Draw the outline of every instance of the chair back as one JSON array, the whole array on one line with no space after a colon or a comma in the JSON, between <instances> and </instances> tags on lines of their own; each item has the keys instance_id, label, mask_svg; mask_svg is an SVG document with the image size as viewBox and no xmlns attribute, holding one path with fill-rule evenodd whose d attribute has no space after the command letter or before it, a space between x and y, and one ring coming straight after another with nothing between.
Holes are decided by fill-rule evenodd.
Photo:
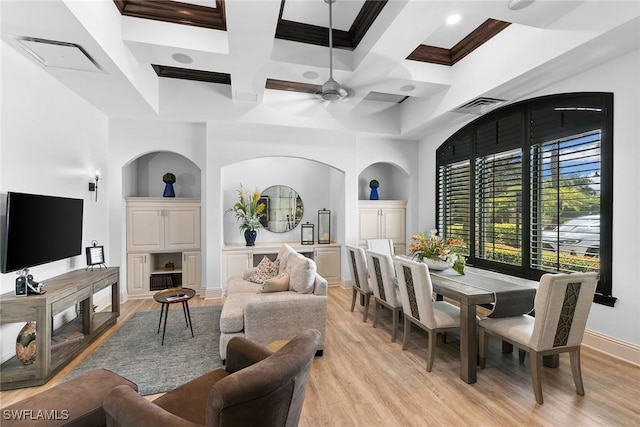
<instances>
[{"instance_id":1,"label":"chair back","mask_svg":"<svg viewBox=\"0 0 640 427\"><path fill-rule=\"evenodd\" d=\"M560 273L558 274L545 274L541 277L534 304L535 316L534 326L529 346L537 351L541 351L561 347L569 347L581 345L589 312L592 304L597 282L597 273Z\"/></svg>"},{"instance_id":2,"label":"chair back","mask_svg":"<svg viewBox=\"0 0 640 427\"><path fill-rule=\"evenodd\" d=\"M394 248L392 239L367 239L366 242L367 249L371 250L392 256L394 256Z\"/></svg>"},{"instance_id":3,"label":"chair back","mask_svg":"<svg viewBox=\"0 0 640 427\"><path fill-rule=\"evenodd\" d=\"M298 334L277 352L258 362L234 373L220 380L210 389L206 418L207 426L224 427L251 425L272 426L298 426L313 359L322 335L317 330L309 329ZM236 338L232 338L229 343L230 347Z\"/></svg>"},{"instance_id":4,"label":"chair back","mask_svg":"<svg viewBox=\"0 0 640 427\"><path fill-rule=\"evenodd\" d=\"M367 266L371 280L371 285L374 296L379 299L386 302L392 306L399 307L401 304L397 297L397 292L395 286L395 273L391 255L370 250L366 250L367 262Z\"/></svg>"},{"instance_id":5,"label":"chair back","mask_svg":"<svg viewBox=\"0 0 640 427\"><path fill-rule=\"evenodd\" d=\"M407 257L395 256L393 260L397 274L399 291L404 314L425 325L431 329L435 329L437 326L433 311L433 287L427 265L423 263L415 261Z\"/></svg>"},{"instance_id":6,"label":"chair back","mask_svg":"<svg viewBox=\"0 0 640 427\"><path fill-rule=\"evenodd\" d=\"M349 245L345 245L349 265L354 284L354 287L366 293L371 292L368 281L367 264L365 251L360 247Z\"/></svg>"}]
</instances>

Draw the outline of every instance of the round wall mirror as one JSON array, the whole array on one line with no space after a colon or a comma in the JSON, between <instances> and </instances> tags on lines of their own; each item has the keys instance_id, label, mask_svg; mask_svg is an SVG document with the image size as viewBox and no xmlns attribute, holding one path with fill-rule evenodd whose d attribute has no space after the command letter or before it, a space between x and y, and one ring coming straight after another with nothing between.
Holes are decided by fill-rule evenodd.
<instances>
[{"instance_id":1,"label":"round wall mirror","mask_svg":"<svg viewBox=\"0 0 640 427\"><path fill-rule=\"evenodd\" d=\"M291 231L300 223L303 215L303 203L298 193L290 187L282 185L276 185L266 188L261 194L260 202L265 203L265 213L261 218L260 222L264 228L272 232L279 233Z\"/></svg>"}]
</instances>

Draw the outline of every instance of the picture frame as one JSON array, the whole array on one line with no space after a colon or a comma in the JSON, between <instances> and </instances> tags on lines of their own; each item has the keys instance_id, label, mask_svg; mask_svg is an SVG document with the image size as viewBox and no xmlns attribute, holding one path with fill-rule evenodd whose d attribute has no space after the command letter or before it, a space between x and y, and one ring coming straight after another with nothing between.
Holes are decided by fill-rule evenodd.
<instances>
[{"instance_id":1,"label":"picture frame","mask_svg":"<svg viewBox=\"0 0 640 427\"><path fill-rule=\"evenodd\" d=\"M91 246L85 248L86 261L87 265L85 270L89 269L93 270L96 265L100 268L106 268L105 262L104 251L104 247L100 245L99 246L97 241L93 241Z\"/></svg>"}]
</instances>

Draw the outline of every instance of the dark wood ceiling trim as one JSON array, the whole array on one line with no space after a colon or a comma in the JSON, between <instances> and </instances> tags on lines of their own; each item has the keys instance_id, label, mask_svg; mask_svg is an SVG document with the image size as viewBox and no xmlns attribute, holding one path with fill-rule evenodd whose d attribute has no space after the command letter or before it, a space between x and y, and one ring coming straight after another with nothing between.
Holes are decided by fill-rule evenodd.
<instances>
[{"instance_id":1,"label":"dark wood ceiling trim","mask_svg":"<svg viewBox=\"0 0 640 427\"><path fill-rule=\"evenodd\" d=\"M450 51L451 50L443 48L432 46L424 45L420 45L405 59L437 64L444 65L452 66Z\"/></svg>"},{"instance_id":2,"label":"dark wood ceiling trim","mask_svg":"<svg viewBox=\"0 0 640 427\"><path fill-rule=\"evenodd\" d=\"M328 46L329 42L329 33L328 28L280 19L276 28L275 37L280 39L322 46ZM348 31L333 29L333 47L352 50L354 48L350 39Z\"/></svg>"},{"instance_id":3,"label":"dark wood ceiling trim","mask_svg":"<svg viewBox=\"0 0 640 427\"><path fill-rule=\"evenodd\" d=\"M387 0L376 1L366 0L358 15L354 21L349 31L349 35L353 48L357 47L360 42L387 3Z\"/></svg>"},{"instance_id":4,"label":"dark wood ceiling trim","mask_svg":"<svg viewBox=\"0 0 640 427\"><path fill-rule=\"evenodd\" d=\"M451 49L451 59L452 65L456 63L510 25L510 23L508 22L492 19L488 19L482 24L468 35Z\"/></svg>"},{"instance_id":5,"label":"dark wood ceiling trim","mask_svg":"<svg viewBox=\"0 0 640 427\"><path fill-rule=\"evenodd\" d=\"M351 27L348 31L333 29L333 47L338 48L352 50L356 48L386 4L388 0L366 0ZM282 0L279 19L277 24L275 37L286 40L328 47L328 27L324 27L290 21L282 19L285 4L285 0Z\"/></svg>"},{"instance_id":6,"label":"dark wood ceiling trim","mask_svg":"<svg viewBox=\"0 0 640 427\"><path fill-rule=\"evenodd\" d=\"M425 45L418 46L406 59L432 63L451 66L472 52L511 24L508 22L492 19L488 19L452 48L448 49Z\"/></svg>"},{"instance_id":7,"label":"dark wood ceiling trim","mask_svg":"<svg viewBox=\"0 0 640 427\"><path fill-rule=\"evenodd\" d=\"M162 1L148 0L113 0L120 11L122 15L141 18L150 19L179 24L196 26L226 31L226 24L224 0L216 0L217 8L207 7L198 5L167 0Z\"/></svg>"},{"instance_id":8,"label":"dark wood ceiling trim","mask_svg":"<svg viewBox=\"0 0 640 427\"><path fill-rule=\"evenodd\" d=\"M265 88L268 89L299 92L304 93L315 94L321 91L321 85L279 80L273 79L267 79Z\"/></svg>"},{"instance_id":9,"label":"dark wood ceiling trim","mask_svg":"<svg viewBox=\"0 0 640 427\"><path fill-rule=\"evenodd\" d=\"M153 69L159 77L173 78L190 80L231 85L231 76L227 73L223 73L190 69L152 64Z\"/></svg>"}]
</instances>

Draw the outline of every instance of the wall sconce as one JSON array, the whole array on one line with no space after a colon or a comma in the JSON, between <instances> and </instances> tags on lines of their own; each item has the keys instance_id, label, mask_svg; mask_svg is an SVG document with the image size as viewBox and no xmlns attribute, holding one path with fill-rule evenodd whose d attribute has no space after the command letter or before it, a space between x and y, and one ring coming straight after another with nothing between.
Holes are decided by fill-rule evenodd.
<instances>
[{"instance_id":1,"label":"wall sconce","mask_svg":"<svg viewBox=\"0 0 640 427\"><path fill-rule=\"evenodd\" d=\"M88 187L90 192L95 192L95 200L97 203L98 197L98 182L100 178L100 172L96 169L95 175L94 182L89 182Z\"/></svg>"}]
</instances>

